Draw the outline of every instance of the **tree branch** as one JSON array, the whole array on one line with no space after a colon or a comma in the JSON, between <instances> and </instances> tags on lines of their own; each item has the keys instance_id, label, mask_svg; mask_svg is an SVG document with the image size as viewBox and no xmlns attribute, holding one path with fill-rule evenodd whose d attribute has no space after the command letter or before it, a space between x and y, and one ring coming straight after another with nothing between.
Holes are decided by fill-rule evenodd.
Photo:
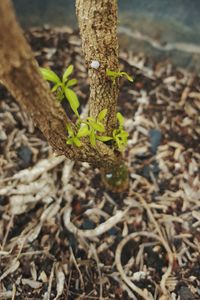
<instances>
[{"instance_id":1,"label":"tree branch","mask_svg":"<svg viewBox=\"0 0 200 300\"><path fill-rule=\"evenodd\" d=\"M116 125L116 110L119 87L117 82L114 86L106 75L106 69L117 71L119 70L118 53L117 22L117 0L76 0L76 11L79 24L82 41L82 46L85 57L86 66L88 67L88 71L90 86L90 94L89 105L90 115L96 118L98 114L102 109L107 108L108 112L106 121L106 125L108 134L111 134ZM92 68L91 64L93 60L97 60L101 66L97 69Z\"/></svg>"},{"instance_id":2,"label":"tree branch","mask_svg":"<svg viewBox=\"0 0 200 300\"><path fill-rule=\"evenodd\" d=\"M49 143L58 154L63 154L70 159L77 160L86 161L98 166L110 165L114 163L116 159L113 151L104 144L99 142L96 148L91 147L89 143L84 142L82 147L78 148L66 145L66 125L69 120L59 104L50 92L47 83L44 82L38 71L38 66L35 60L32 52L24 37L22 32L16 20L10 0L0 1L0 80L7 88L19 103L32 118L36 126L38 126L43 133Z\"/></svg>"}]
</instances>

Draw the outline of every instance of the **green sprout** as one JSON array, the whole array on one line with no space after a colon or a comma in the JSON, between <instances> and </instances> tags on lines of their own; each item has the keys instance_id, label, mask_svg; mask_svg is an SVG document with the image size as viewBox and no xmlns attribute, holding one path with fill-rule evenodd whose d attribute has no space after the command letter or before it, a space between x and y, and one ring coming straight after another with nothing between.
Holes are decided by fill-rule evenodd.
<instances>
[{"instance_id":1,"label":"green sprout","mask_svg":"<svg viewBox=\"0 0 200 300\"><path fill-rule=\"evenodd\" d=\"M117 113L117 118L119 126L118 128L113 130L113 140L114 140L117 147L119 151L123 151L127 145L127 143L128 133L124 130L123 125L124 127L124 118L120 112Z\"/></svg>"},{"instance_id":2,"label":"green sprout","mask_svg":"<svg viewBox=\"0 0 200 300\"><path fill-rule=\"evenodd\" d=\"M131 82L133 82L133 78L126 73L127 72L123 72L117 71L119 72L112 71L108 69L106 71L106 75L111 79L114 85L115 85L116 81L116 79L124 76L125 77Z\"/></svg>"},{"instance_id":3,"label":"green sprout","mask_svg":"<svg viewBox=\"0 0 200 300\"><path fill-rule=\"evenodd\" d=\"M107 113L107 109L103 109L99 114L96 120L92 117L89 117L87 118L85 123L87 124L89 132L89 139L92 146L95 147L96 145L96 140L104 141L105 142L113 138L107 136L101 135L99 135L99 133L101 134L105 132L105 128L102 122L101 122L105 117Z\"/></svg>"},{"instance_id":4,"label":"green sprout","mask_svg":"<svg viewBox=\"0 0 200 300\"><path fill-rule=\"evenodd\" d=\"M69 65L63 74L62 79L59 78L56 73L49 69L45 68L40 68L40 72L42 76L45 80L49 81L54 84L53 85L51 91L56 93L57 100L61 102L65 97L68 101L72 110L79 119L78 107L79 109L80 104L78 98L76 94L71 88L73 86L77 84L77 80L75 78L71 79L69 79L69 77L72 73L74 69L73 65Z\"/></svg>"},{"instance_id":5,"label":"green sprout","mask_svg":"<svg viewBox=\"0 0 200 300\"><path fill-rule=\"evenodd\" d=\"M49 69L45 68L40 68L40 72L44 79L52 83L53 85L51 91L56 94L57 99L61 102L65 98L67 99L73 112L74 112L77 118L77 122L73 128L69 123L65 126L68 133L66 143L77 147L81 147L82 143L81 139L87 137L89 138L90 144L95 148L97 140L105 143L111 140L111 146L118 149L120 151L124 151L127 144L128 133L124 129L124 118L121 113L117 113L118 128L113 130L112 136L108 136L104 134L106 130L103 122L109 110L105 109L100 111L96 119L92 117L87 117L85 120L80 118L78 111L80 104L77 96L71 88L72 87L77 84L77 80L75 78L69 79L69 76L73 73L74 67L71 65L67 67L67 68L63 74L62 78L59 78L56 73ZM109 70L106 71L107 76L111 78L114 85L117 78L124 76L130 81L133 82L133 79L125 72L116 72Z\"/></svg>"},{"instance_id":6,"label":"green sprout","mask_svg":"<svg viewBox=\"0 0 200 300\"><path fill-rule=\"evenodd\" d=\"M124 124L124 118L121 113L117 112L117 118L119 126L118 128L113 130L112 135L113 136L101 135L105 132L105 128L102 122L107 114L107 109L103 109L99 114L97 118L98 119L96 119L92 117L87 117L86 120L82 120L79 118L76 125L76 129L77 133L74 132L69 124L67 124L67 128L68 134L67 144L74 145L78 147L80 147L82 144L80 139L84 137L88 137L91 145L94 147L96 146L96 141L98 140L104 142L113 141L112 145L113 143L114 148L116 148L120 151L124 151L125 147L127 146L127 142L128 134L123 128Z\"/></svg>"},{"instance_id":7,"label":"green sprout","mask_svg":"<svg viewBox=\"0 0 200 300\"><path fill-rule=\"evenodd\" d=\"M66 128L68 132L68 138L66 143L70 145L74 145L78 147L80 147L82 144L80 140L80 138L85 137L89 135L88 129L86 125L81 126L78 131L76 135L73 130L70 125L71 124L67 124Z\"/></svg>"},{"instance_id":8,"label":"green sprout","mask_svg":"<svg viewBox=\"0 0 200 300\"><path fill-rule=\"evenodd\" d=\"M88 117L84 120L78 119L77 125L78 129L77 135L76 135L68 130L70 129L67 128L69 136L69 138L67 141L68 144L75 144L77 147L77 143L80 144L80 138L89 136L90 143L94 148L96 145L96 140L101 140L99 141L105 142L113 139L111 137L103 135L98 135L104 132L105 132L105 128L102 122L105 117L107 113L107 109L103 109L98 115L96 119L92 117ZM76 140L78 139L79 141Z\"/></svg>"}]
</instances>

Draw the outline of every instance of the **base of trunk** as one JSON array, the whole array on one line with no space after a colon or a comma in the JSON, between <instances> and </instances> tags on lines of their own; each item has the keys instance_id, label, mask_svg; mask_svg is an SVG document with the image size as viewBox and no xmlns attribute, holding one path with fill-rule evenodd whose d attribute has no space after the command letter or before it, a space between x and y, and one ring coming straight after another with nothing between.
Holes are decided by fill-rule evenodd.
<instances>
[{"instance_id":1,"label":"base of trunk","mask_svg":"<svg viewBox=\"0 0 200 300\"><path fill-rule=\"evenodd\" d=\"M111 190L113 192L124 192L128 189L129 185L129 176L128 169L124 162L120 162L120 164L118 164L112 167L108 170L109 169L101 169L102 180L105 185L107 189Z\"/></svg>"}]
</instances>

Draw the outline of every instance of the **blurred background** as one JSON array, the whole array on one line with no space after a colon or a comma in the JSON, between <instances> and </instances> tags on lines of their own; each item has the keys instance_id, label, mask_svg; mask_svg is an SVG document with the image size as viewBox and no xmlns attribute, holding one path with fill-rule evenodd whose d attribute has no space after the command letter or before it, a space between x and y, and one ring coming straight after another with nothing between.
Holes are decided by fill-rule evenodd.
<instances>
[{"instance_id":1,"label":"blurred background","mask_svg":"<svg viewBox=\"0 0 200 300\"><path fill-rule=\"evenodd\" d=\"M141 52L157 60L168 60L178 66L200 74L200 0L118 0L119 6L119 13L120 19L119 26L120 46L137 52ZM47 24L51 26L69 26L76 29L77 25L75 13L75 0L13 0L18 18L24 29L33 26L41 26Z\"/></svg>"}]
</instances>

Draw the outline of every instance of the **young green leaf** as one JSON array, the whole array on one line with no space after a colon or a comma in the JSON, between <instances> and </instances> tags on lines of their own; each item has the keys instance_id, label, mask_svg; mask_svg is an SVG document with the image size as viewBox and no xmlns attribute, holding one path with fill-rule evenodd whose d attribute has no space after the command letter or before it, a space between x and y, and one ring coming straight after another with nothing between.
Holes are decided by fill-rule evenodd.
<instances>
[{"instance_id":1,"label":"young green leaf","mask_svg":"<svg viewBox=\"0 0 200 300\"><path fill-rule=\"evenodd\" d=\"M120 134L123 139L127 139L129 134L124 130L123 129L120 133Z\"/></svg>"},{"instance_id":2,"label":"young green leaf","mask_svg":"<svg viewBox=\"0 0 200 300\"><path fill-rule=\"evenodd\" d=\"M66 144L71 145L73 145L73 138L69 138L66 140Z\"/></svg>"},{"instance_id":3,"label":"young green leaf","mask_svg":"<svg viewBox=\"0 0 200 300\"><path fill-rule=\"evenodd\" d=\"M112 71L108 69L107 71L106 69L106 75L111 78L111 79L113 82L113 84L115 84L116 78L124 76L130 81L133 82L133 78L126 73L127 72L123 72L117 71L119 72Z\"/></svg>"},{"instance_id":4,"label":"young green leaf","mask_svg":"<svg viewBox=\"0 0 200 300\"><path fill-rule=\"evenodd\" d=\"M133 82L133 78L130 76L125 72L120 72L120 74L125 76L130 82Z\"/></svg>"},{"instance_id":5,"label":"young green leaf","mask_svg":"<svg viewBox=\"0 0 200 300\"><path fill-rule=\"evenodd\" d=\"M81 142L78 137L74 137L73 139L73 143L78 147L80 147L82 145Z\"/></svg>"},{"instance_id":6,"label":"young green leaf","mask_svg":"<svg viewBox=\"0 0 200 300\"><path fill-rule=\"evenodd\" d=\"M87 117L87 121L91 122L95 122L95 118L91 117Z\"/></svg>"},{"instance_id":7,"label":"young green leaf","mask_svg":"<svg viewBox=\"0 0 200 300\"><path fill-rule=\"evenodd\" d=\"M99 122L94 122L90 121L89 124L92 128L96 130L96 131L103 132L105 131L105 128L103 124Z\"/></svg>"},{"instance_id":8,"label":"young green leaf","mask_svg":"<svg viewBox=\"0 0 200 300\"><path fill-rule=\"evenodd\" d=\"M108 109L107 111L107 109L103 109L103 111L102 109L98 115L97 119L98 121L102 121L105 117L107 114Z\"/></svg>"},{"instance_id":9,"label":"young green leaf","mask_svg":"<svg viewBox=\"0 0 200 300\"><path fill-rule=\"evenodd\" d=\"M118 136L115 137L115 141L116 143L118 148L120 149L120 141L118 137Z\"/></svg>"},{"instance_id":10,"label":"young green leaf","mask_svg":"<svg viewBox=\"0 0 200 300\"><path fill-rule=\"evenodd\" d=\"M118 130L116 129L114 129L112 133L114 139L116 137Z\"/></svg>"},{"instance_id":11,"label":"young green leaf","mask_svg":"<svg viewBox=\"0 0 200 300\"><path fill-rule=\"evenodd\" d=\"M119 75L118 76L119 72L112 71L108 69L106 71L106 75L110 77L118 77Z\"/></svg>"},{"instance_id":12,"label":"young green leaf","mask_svg":"<svg viewBox=\"0 0 200 300\"><path fill-rule=\"evenodd\" d=\"M124 118L120 112L118 112L117 115L117 119L119 123L119 127L123 127L124 122Z\"/></svg>"},{"instance_id":13,"label":"young green leaf","mask_svg":"<svg viewBox=\"0 0 200 300\"><path fill-rule=\"evenodd\" d=\"M96 143L95 134L94 130L91 130L89 138L90 140L91 145L94 147L95 147Z\"/></svg>"},{"instance_id":14,"label":"young green leaf","mask_svg":"<svg viewBox=\"0 0 200 300\"><path fill-rule=\"evenodd\" d=\"M73 129L72 129L70 124L67 124L66 127L67 131L70 137L71 135L73 138L74 134Z\"/></svg>"},{"instance_id":15,"label":"young green leaf","mask_svg":"<svg viewBox=\"0 0 200 300\"><path fill-rule=\"evenodd\" d=\"M118 78L119 76L118 72L110 71L112 70L107 69L106 72L106 76L107 74L108 78L109 76L112 81L113 85L115 85L116 80L117 76Z\"/></svg>"},{"instance_id":16,"label":"young green leaf","mask_svg":"<svg viewBox=\"0 0 200 300\"><path fill-rule=\"evenodd\" d=\"M100 141L105 142L112 140L114 138L107 136L96 136L96 139Z\"/></svg>"},{"instance_id":17,"label":"young green leaf","mask_svg":"<svg viewBox=\"0 0 200 300\"><path fill-rule=\"evenodd\" d=\"M74 78L68 81L67 82L66 86L69 87L73 86L77 84L77 80Z\"/></svg>"},{"instance_id":18,"label":"young green leaf","mask_svg":"<svg viewBox=\"0 0 200 300\"><path fill-rule=\"evenodd\" d=\"M83 125L85 126L82 126L79 130L77 134L78 139L79 138L87 136L89 136L90 132L90 131L87 125Z\"/></svg>"},{"instance_id":19,"label":"young green leaf","mask_svg":"<svg viewBox=\"0 0 200 300\"><path fill-rule=\"evenodd\" d=\"M72 73L74 69L73 65L69 65L71 66L68 66L63 75L62 80L64 84L67 80L69 76L70 74L71 76L71 72Z\"/></svg>"},{"instance_id":20,"label":"young green leaf","mask_svg":"<svg viewBox=\"0 0 200 300\"><path fill-rule=\"evenodd\" d=\"M60 82L56 84L52 87L51 91L54 92L59 88L61 88L62 84Z\"/></svg>"},{"instance_id":21,"label":"young green leaf","mask_svg":"<svg viewBox=\"0 0 200 300\"><path fill-rule=\"evenodd\" d=\"M65 90L65 95L67 99L69 102L71 108L75 114L79 117L78 109L80 104L79 105L79 101L74 91L66 87Z\"/></svg>"},{"instance_id":22,"label":"young green leaf","mask_svg":"<svg viewBox=\"0 0 200 300\"><path fill-rule=\"evenodd\" d=\"M57 75L56 73L51 70L46 68L40 67L39 69L42 76L45 80L55 83L55 84L60 83L61 83L60 79Z\"/></svg>"}]
</instances>

